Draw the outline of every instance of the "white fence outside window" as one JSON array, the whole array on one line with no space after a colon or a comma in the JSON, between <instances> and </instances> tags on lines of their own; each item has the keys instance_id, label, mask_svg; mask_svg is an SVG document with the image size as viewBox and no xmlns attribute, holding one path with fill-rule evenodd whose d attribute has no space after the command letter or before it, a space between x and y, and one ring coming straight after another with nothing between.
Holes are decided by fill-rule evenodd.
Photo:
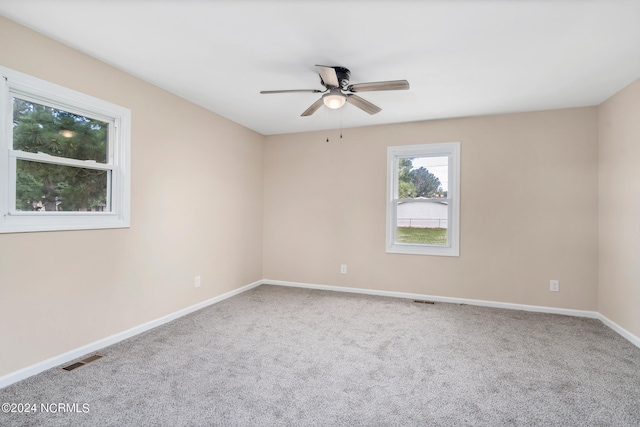
<instances>
[{"instance_id":1,"label":"white fence outside window","mask_svg":"<svg viewBox=\"0 0 640 427\"><path fill-rule=\"evenodd\" d=\"M444 202L406 202L398 204L397 211L397 227L424 228L448 228L448 205Z\"/></svg>"}]
</instances>

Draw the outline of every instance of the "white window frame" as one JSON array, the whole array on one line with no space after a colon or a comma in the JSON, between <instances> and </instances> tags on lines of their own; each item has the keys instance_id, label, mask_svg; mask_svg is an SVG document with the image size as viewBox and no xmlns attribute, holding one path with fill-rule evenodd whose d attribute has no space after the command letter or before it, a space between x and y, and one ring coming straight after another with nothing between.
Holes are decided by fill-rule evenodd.
<instances>
[{"instance_id":1,"label":"white window frame","mask_svg":"<svg viewBox=\"0 0 640 427\"><path fill-rule=\"evenodd\" d=\"M2 78L0 90L0 233L118 228L126 228L130 226L130 141L131 111L126 108L1 66L0 73ZM14 96L54 108L60 109L109 123L108 159L105 163L78 160L53 156L41 153L30 153L13 149L13 104L12 100ZM16 184L16 166L19 159L29 160L62 165L111 171L111 177L107 185L108 210L104 212L43 212L19 211L15 210Z\"/></svg>"},{"instance_id":2,"label":"white window frame","mask_svg":"<svg viewBox=\"0 0 640 427\"><path fill-rule=\"evenodd\" d=\"M460 222L460 142L449 142L447 143L438 143L387 147L387 203L386 216L387 220L386 233L386 253L446 256L459 256ZM397 224L397 209L398 203L406 201L414 201L414 199L398 199L398 159L424 157L443 157L447 156L449 160L448 175L448 187L446 200L448 208L448 245L409 244L396 242ZM444 199L438 199L439 203ZM425 202L433 202L426 199Z\"/></svg>"}]
</instances>

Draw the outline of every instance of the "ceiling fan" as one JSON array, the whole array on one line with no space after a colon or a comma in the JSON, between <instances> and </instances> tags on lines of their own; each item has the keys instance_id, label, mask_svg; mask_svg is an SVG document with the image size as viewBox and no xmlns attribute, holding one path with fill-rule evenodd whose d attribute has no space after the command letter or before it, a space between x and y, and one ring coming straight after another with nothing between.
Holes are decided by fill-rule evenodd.
<instances>
[{"instance_id":1,"label":"ceiling fan","mask_svg":"<svg viewBox=\"0 0 640 427\"><path fill-rule=\"evenodd\" d=\"M370 114L375 114L381 111L381 108L362 98L354 93L373 91L404 90L409 90L409 83L405 80L400 80L351 84L349 83L350 75L350 71L346 68L338 66L328 66L316 65L316 69L320 76L321 83L326 90L312 89L277 90L261 91L261 94L287 93L300 92L323 93L322 97L315 102L306 110L300 116L309 116L316 112L323 104L332 109L339 109L347 102L357 107Z\"/></svg>"}]
</instances>

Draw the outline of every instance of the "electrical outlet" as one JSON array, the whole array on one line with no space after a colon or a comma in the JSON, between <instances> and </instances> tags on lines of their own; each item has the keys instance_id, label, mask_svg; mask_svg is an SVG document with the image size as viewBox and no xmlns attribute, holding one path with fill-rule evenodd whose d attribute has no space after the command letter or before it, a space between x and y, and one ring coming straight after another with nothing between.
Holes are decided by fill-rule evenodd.
<instances>
[{"instance_id":1,"label":"electrical outlet","mask_svg":"<svg viewBox=\"0 0 640 427\"><path fill-rule=\"evenodd\" d=\"M195 288L199 288L201 285L201 277L199 276L195 276L194 280L194 284Z\"/></svg>"},{"instance_id":2,"label":"electrical outlet","mask_svg":"<svg viewBox=\"0 0 640 427\"><path fill-rule=\"evenodd\" d=\"M347 274L347 266L346 264L342 264L340 270L341 274Z\"/></svg>"},{"instance_id":3,"label":"electrical outlet","mask_svg":"<svg viewBox=\"0 0 640 427\"><path fill-rule=\"evenodd\" d=\"M559 290L559 280L550 280L550 291L558 292Z\"/></svg>"}]
</instances>

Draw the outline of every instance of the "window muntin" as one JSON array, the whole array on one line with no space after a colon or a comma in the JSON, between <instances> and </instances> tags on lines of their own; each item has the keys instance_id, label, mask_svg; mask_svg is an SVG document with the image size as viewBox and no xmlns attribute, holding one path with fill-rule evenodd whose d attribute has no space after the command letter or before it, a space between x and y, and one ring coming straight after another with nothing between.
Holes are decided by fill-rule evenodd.
<instances>
[{"instance_id":1,"label":"window muntin","mask_svg":"<svg viewBox=\"0 0 640 427\"><path fill-rule=\"evenodd\" d=\"M129 144L130 110L5 68L0 67L4 80L0 96L0 110L2 114L2 132L0 136L0 165L9 173L0 175L0 232L40 231L129 227Z\"/></svg>"},{"instance_id":2,"label":"window muntin","mask_svg":"<svg viewBox=\"0 0 640 427\"><path fill-rule=\"evenodd\" d=\"M387 252L394 253L459 256L459 143L444 143L394 147L388 147L388 189L387 212Z\"/></svg>"}]
</instances>

